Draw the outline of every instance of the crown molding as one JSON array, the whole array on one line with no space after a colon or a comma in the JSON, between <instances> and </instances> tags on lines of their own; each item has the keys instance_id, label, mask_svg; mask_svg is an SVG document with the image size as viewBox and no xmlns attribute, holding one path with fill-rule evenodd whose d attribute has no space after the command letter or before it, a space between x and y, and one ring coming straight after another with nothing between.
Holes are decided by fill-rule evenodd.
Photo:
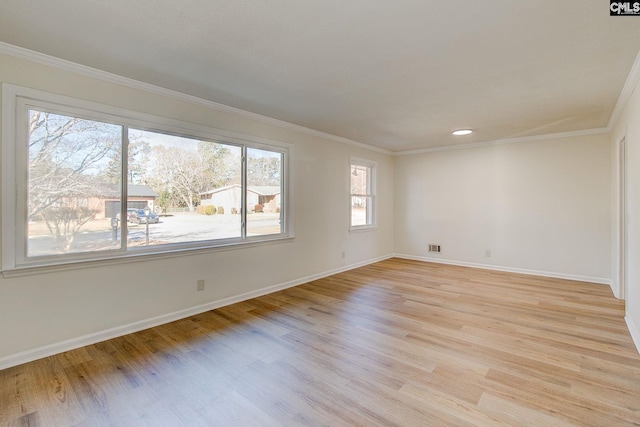
<instances>
[{"instance_id":1,"label":"crown molding","mask_svg":"<svg viewBox=\"0 0 640 427\"><path fill-rule=\"evenodd\" d=\"M233 107L176 91L122 76L31 50L0 41L0 53L17 58L33 62L103 81L135 89L185 102L199 105L214 110L258 121L270 125L329 140L351 146L388 155L393 155L391 151L320 131Z\"/></svg>"},{"instance_id":2,"label":"crown molding","mask_svg":"<svg viewBox=\"0 0 640 427\"><path fill-rule=\"evenodd\" d=\"M607 128L611 132L618 121L632 94L640 79L640 51L639 51L619 96L618 100L610 117Z\"/></svg>"},{"instance_id":3,"label":"crown molding","mask_svg":"<svg viewBox=\"0 0 640 427\"><path fill-rule=\"evenodd\" d=\"M403 156L420 154L436 152L475 148L500 145L530 142L536 142L549 140L592 135L602 134L611 132L609 128L597 128L595 129L590 129L577 131L557 133L534 136L523 137L503 139L483 142L463 144L440 147L402 151L393 153L396 156Z\"/></svg>"}]
</instances>

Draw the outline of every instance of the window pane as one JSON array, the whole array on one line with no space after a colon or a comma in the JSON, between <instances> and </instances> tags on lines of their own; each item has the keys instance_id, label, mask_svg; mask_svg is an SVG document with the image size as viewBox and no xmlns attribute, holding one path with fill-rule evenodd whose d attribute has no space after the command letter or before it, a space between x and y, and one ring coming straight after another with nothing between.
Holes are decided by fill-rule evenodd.
<instances>
[{"instance_id":1,"label":"window pane","mask_svg":"<svg viewBox=\"0 0 640 427\"><path fill-rule=\"evenodd\" d=\"M130 129L129 135L128 177L129 181L127 207L128 233L128 247L195 242L209 240L241 237L241 147L147 131Z\"/></svg>"},{"instance_id":2,"label":"window pane","mask_svg":"<svg viewBox=\"0 0 640 427\"><path fill-rule=\"evenodd\" d=\"M370 168L363 166L355 165L351 165L351 194L360 195L369 195L371 191L370 190Z\"/></svg>"},{"instance_id":3,"label":"window pane","mask_svg":"<svg viewBox=\"0 0 640 427\"><path fill-rule=\"evenodd\" d=\"M282 176L283 154L279 152L248 148L247 153L247 236L278 234L282 232L282 209L281 202L283 181Z\"/></svg>"},{"instance_id":4,"label":"window pane","mask_svg":"<svg viewBox=\"0 0 640 427\"><path fill-rule=\"evenodd\" d=\"M351 196L351 226L355 226L366 225L370 224L370 216L368 213L368 208L370 205L370 198L363 196Z\"/></svg>"},{"instance_id":5,"label":"window pane","mask_svg":"<svg viewBox=\"0 0 640 427\"><path fill-rule=\"evenodd\" d=\"M121 171L120 164L122 141L122 126L115 125L30 109L28 113L28 143L27 238L26 253L27 257L98 251L119 248L120 243L111 227L109 202L119 203L121 199L120 188Z\"/></svg>"}]
</instances>

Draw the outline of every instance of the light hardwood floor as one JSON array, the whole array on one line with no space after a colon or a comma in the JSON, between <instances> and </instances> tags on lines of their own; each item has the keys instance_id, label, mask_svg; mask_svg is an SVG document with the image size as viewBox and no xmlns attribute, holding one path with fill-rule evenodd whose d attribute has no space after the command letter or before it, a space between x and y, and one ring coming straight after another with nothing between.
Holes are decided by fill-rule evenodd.
<instances>
[{"instance_id":1,"label":"light hardwood floor","mask_svg":"<svg viewBox=\"0 0 640 427\"><path fill-rule=\"evenodd\" d=\"M608 286L392 259L276 293L105 342L0 371L0 426L292 426L297 425L326 426L615 426L640 425L640 358L624 325L624 303L614 299Z\"/></svg>"}]
</instances>

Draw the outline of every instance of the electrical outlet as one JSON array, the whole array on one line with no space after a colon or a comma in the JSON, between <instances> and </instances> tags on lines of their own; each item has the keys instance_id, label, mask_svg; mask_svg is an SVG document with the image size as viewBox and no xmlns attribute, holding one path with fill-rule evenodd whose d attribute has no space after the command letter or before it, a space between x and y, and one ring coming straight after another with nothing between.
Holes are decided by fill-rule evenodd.
<instances>
[{"instance_id":1,"label":"electrical outlet","mask_svg":"<svg viewBox=\"0 0 640 427\"><path fill-rule=\"evenodd\" d=\"M197 291L203 291L205 287L205 281L204 279L200 279L198 280L197 281Z\"/></svg>"},{"instance_id":2,"label":"electrical outlet","mask_svg":"<svg viewBox=\"0 0 640 427\"><path fill-rule=\"evenodd\" d=\"M345 251L342 251L341 256L342 260L343 259L347 256L346 255Z\"/></svg>"},{"instance_id":3,"label":"electrical outlet","mask_svg":"<svg viewBox=\"0 0 640 427\"><path fill-rule=\"evenodd\" d=\"M487 249L486 251L485 249L485 257L491 257L491 250Z\"/></svg>"}]
</instances>

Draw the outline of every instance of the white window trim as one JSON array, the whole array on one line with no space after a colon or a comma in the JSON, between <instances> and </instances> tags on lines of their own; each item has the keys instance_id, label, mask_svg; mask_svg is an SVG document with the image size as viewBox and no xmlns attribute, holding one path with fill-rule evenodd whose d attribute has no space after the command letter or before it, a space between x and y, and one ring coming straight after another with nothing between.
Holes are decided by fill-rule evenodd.
<instances>
[{"instance_id":1,"label":"white window trim","mask_svg":"<svg viewBox=\"0 0 640 427\"><path fill-rule=\"evenodd\" d=\"M378 162L362 158L350 156L349 165L349 179L348 177L349 185L348 203L349 221L349 232L371 231L377 228L377 163ZM369 168L371 169L371 192L370 196L372 201L371 206L371 223L363 225L351 225L352 211L351 197L352 197L350 186L351 178L351 170L353 165Z\"/></svg>"},{"instance_id":2,"label":"white window trim","mask_svg":"<svg viewBox=\"0 0 640 427\"><path fill-rule=\"evenodd\" d=\"M129 262L140 257L163 258L188 254L195 251L212 250L222 250L290 240L294 239L292 185L293 145L260 137L251 136L129 110L10 84L2 83L2 207L0 228L2 232L1 259L1 270L4 277L45 272L62 269L85 268L87 264L98 265ZM24 259L18 253L26 243L26 219L19 217L21 198L26 197L26 159L19 159L24 153L25 130L18 129L18 111L24 103L60 107L60 111L74 114L91 119L125 125L129 127L167 133L245 147L270 150L283 153L282 221L283 225L282 233L279 234L166 245L133 250L114 250L106 252L58 255L30 260Z\"/></svg>"}]
</instances>

